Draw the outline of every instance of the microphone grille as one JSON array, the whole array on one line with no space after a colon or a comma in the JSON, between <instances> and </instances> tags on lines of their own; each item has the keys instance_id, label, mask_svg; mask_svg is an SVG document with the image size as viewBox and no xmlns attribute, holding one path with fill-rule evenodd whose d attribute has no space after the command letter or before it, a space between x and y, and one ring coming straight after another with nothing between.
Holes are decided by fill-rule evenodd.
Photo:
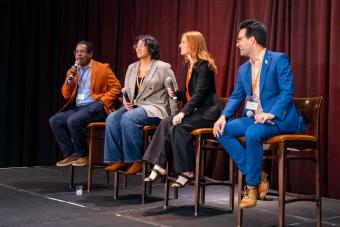
<instances>
[{"instance_id":1,"label":"microphone grille","mask_svg":"<svg viewBox=\"0 0 340 227\"><path fill-rule=\"evenodd\" d=\"M253 117L254 116L254 112L250 110L247 110L246 112L246 116L249 117Z\"/></svg>"}]
</instances>

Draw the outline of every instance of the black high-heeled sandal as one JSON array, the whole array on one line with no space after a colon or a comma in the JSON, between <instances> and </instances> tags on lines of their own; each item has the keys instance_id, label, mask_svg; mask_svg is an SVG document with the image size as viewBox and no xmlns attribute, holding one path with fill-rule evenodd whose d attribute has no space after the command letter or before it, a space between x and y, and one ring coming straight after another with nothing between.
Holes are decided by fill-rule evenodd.
<instances>
[{"instance_id":1,"label":"black high-heeled sandal","mask_svg":"<svg viewBox=\"0 0 340 227\"><path fill-rule=\"evenodd\" d=\"M189 183L195 180L195 176L190 177L181 173L177 174L180 176L181 176L187 180L183 183L177 181L172 184L171 187L176 188L182 188L188 184Z\"/></svg>"},{"instance_id":2,"label":"black high-heeled sandal","mask_svg":"<svg viewBox=\"0 0 340 227\"><path fill-rule=\"evenodd\" d=\"M144 179L144 182L153 182L157 180L159 178L163 176L165 176L165 174L161 174L158 169L153 168L149 176ZM156 177L154 179L150 178L150 176L152 172L156 172Z\"/></svg>"}]
</instances>

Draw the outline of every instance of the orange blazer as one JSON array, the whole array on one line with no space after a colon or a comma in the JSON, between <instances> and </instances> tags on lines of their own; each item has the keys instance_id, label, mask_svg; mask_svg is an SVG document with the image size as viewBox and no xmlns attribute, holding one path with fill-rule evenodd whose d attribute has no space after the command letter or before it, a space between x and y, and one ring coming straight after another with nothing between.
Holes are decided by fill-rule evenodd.
<instances>
[{"instance_id":1,"label":"orange blazer","mask_svg":"<svg viewBox=\"0 0 340 227\"><path fill-rule=\"evenodd\" d=\"M115 110L113 103L118 100L122 88L120 83L113 72L108 64L104 64L94 60L91 60L91 82L90 86L91 94L90 92L91 97L95 100L101 100L104 108L107 114L111 113ZM67 83L67 79L72 72L68 71L67 72L64 83L61 90L64 98L68 100L66 104L63 106L59 112L64 111L75 105L76 96L78 85L78 76L75 76L73 86L69 86Z\"/></svg>"}]
</instances>

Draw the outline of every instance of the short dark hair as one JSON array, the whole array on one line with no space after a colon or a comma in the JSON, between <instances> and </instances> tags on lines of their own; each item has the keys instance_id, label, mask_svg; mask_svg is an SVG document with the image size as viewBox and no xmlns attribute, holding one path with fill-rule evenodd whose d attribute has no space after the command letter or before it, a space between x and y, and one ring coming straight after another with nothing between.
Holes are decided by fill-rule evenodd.
<instances>
[{"instance_id":1,"label":"short dark hair","mask_svg":"<svg viewBox=\"0 0 340 227\"><path fill-rule=\"evenodd\" d=\"M154 37L150 35L144 34L145 35L141 35L135 38L134 46L137 45L138 41L140 40L144 41L145 45L146 45L151 56L151 59L154 59L158 60L160 56L159 53L159 46L158 42Z\"/></svg>"},{"instance_id":2,"label":"short dark hair","mask_svg":"<svg viewBox=\"0 0 340 227\"><path fill-rule=\"evenodd\" d=\"M94 51L94 47L92 43L91 42L82 40L83 41L78 41L76 45L76 46L80 44L82 44L86 45L86 48L89 53L93 53Z\"/></svg>"},{"instance_id":3,"label":"short dark hair","mask_svg":"<svg viewBox=\"0 0 340 227\"><path fill-rule=\"evenodd\" d=\"M246 29L246 34L245 34L247 38L253 36L257 42L257 43L263 47L266 47L267 35L267 28L263 23L252 19L250 19L243 21L240 25L240 30L245 29Z\"/></svg>"}]
</instances>

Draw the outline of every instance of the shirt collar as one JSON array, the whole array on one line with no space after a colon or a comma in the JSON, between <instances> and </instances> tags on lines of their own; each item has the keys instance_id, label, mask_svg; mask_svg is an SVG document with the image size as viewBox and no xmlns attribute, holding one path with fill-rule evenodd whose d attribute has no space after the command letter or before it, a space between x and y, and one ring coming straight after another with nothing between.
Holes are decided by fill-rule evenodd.
<instances>
[{"instance_id":1,"label":"shirt collar","mask_svg":"<svg viewBox=\"0 0 340 227\"><path fill-rule=\"evenodd\" d=\"M254 63L250 58L249 61L252 65L255 64L255 65L263 61L264 56L266 51L266 48L264 48L256 59Z\"/></svg>"}]
</instances>

